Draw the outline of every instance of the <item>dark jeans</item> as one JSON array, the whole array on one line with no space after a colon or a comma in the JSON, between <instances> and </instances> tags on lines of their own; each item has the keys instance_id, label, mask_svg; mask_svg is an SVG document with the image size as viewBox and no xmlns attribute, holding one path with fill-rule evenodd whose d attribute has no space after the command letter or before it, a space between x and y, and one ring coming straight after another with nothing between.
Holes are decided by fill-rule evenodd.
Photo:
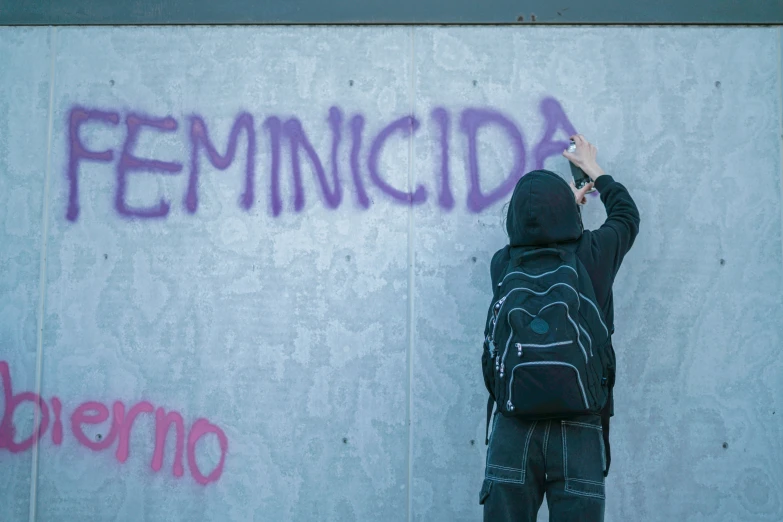
<instances>
[{"instance_id":1,"label":"dark jeans","mask_svg":"<svg viewBox=\"0 0 783 522\"><path fill-rule=\"evenodd\" d=\"M604 480L605 456L600 416L584 416L561 420L526 421L496 414L488 448L485 478L480 495L480 502L484 507L484 522L535 522L545 494L552 522L602 522L604 518L605 497Z\"/></svg>"}]
</instances>

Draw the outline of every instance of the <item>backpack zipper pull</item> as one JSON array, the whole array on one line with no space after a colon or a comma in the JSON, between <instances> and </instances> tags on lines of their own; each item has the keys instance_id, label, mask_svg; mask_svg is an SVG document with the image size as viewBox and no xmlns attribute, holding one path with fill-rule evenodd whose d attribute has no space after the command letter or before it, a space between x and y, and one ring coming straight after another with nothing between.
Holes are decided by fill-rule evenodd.
<instances>
[{"instance_id":1,"label":"backpack zipper pull","mask_svg":"<svg viewBox=\"0 0 783 522\"><path fill-rule=\"evenodd\" d=\"M516 343L515 346L517 349L518 353L518 357L520 357L521 358L523 353L522 348L522 344L520 343Z\"/></svg>"}]
</instances>

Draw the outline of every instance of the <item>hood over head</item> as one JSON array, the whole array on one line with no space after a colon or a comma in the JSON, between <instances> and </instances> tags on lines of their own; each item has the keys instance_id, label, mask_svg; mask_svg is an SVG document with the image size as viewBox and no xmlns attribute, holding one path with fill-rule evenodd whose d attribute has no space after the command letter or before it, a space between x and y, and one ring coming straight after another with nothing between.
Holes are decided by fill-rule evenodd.
<instances>
[{"instance_id":1,"label":"hood over head","mask_svg":"<svg viewBox=\"0 0 783 522\"><path fill-rule=\"evenodd\" d=\"M553 171L537 170L525 174L517 183L510 201L506 222L506 227L509 238L509 243L512 247L545 245L573 241L581 237L583 230L581 211L567 182Z\"/></svg>"}]
</instances>

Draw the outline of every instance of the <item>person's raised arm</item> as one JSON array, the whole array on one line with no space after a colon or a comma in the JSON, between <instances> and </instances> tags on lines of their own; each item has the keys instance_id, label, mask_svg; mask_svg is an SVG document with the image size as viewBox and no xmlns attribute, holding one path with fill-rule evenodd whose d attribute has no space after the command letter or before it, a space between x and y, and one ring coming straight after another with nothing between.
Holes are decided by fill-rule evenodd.
<instances>
[{"instance_id":1,"label":"person's raised arm","mask_svg":"<svg viewBox=\"0 0 783 522\"><path fill-rule=\"evenodd\" d=\"M616 274L622 260L632 246L639 231L640 217L638 210L627 189L604 172L597 162L597 148L581 135L576 135L571 138L576 143L576 152L563 151L563 156L580 168L590 177L606 208L607 217L603 225L593 233L593 248L597 258L614 267L612 273ZM589 184L578 191L573 187L576 199L581 204L585 203L585 194L590 188Z\"/></svg>"}]
</instances>

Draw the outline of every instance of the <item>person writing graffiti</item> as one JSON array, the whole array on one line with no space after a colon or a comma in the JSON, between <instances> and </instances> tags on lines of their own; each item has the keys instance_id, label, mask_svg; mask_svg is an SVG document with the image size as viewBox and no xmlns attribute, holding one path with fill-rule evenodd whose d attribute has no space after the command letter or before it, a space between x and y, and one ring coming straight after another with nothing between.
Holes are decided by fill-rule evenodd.
<instances>
[{"instance_id":1,"label":"person writing graffiti","mask_svg":"<svg viewBox=\"0 0 783 522\"><path fill-rule=\"evenodd\" d=\"M490 268L493 294L486 321L482 368L489 396L487 414L488 447L484 480L480 495L485 521L535 521L545 494L552 522L603 521L605 504L605 480L610 466L609 419L613 414L613 390L616 364L611 337L614 331L612 283L639 230L640 214L627 189L598 166L596 148L581 135L572 136L576 150L562 154L592 180L579 190L551 171L537 170L526 174L516 184L507 213L506 227L509 243L493 255ZM583 230L580 207L587 203L586 195L594 186L606 208L607 218L599 230Z\"/></svg>"}]
</instances>

